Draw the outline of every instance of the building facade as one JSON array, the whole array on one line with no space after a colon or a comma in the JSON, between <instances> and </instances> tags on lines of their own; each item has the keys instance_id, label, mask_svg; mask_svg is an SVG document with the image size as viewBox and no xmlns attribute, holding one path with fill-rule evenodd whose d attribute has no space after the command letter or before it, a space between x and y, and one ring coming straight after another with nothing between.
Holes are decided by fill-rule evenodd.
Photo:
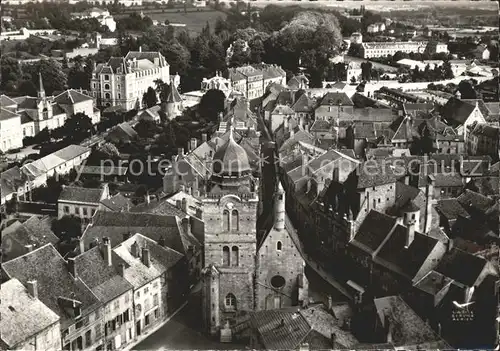
<instances>
[{"instance_id":1,"label":"building facade","mask_svg":"<svg viewBox=\"0 0 500 351\"><path fill-rule=\"evenodd\" d=\"M97 101L98 106L115 106L120 105L129 110L143 107L143 96L149 87L155 88L155 81L160 80L166 83L170 82L170 66L162 54L158 52L144 52L140 49L139 51L131 51L124 57L113 57L107 63L97 65L92 72L91 87L92 95Z\"/></svg>"}]
</instances>

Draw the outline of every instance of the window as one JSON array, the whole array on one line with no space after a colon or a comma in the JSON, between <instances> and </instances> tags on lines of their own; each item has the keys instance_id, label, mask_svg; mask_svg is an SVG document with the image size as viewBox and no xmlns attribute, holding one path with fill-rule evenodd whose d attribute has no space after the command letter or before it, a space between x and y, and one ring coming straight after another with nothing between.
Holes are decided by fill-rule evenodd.
<instances>
[{"instance_id":1,"label":"window","mask_svg":"<svg viewBox=\"0 0 500 351\"><path fill-rule=\"evenodd\" d=\"M83 325L83 323L84 322L80 321L76 323L75 328L76 330L80 329Z\"/></svg>"},{"instance_id":2,"label":"window","mask_svg":"<svg viewBox=\"0 0 500 351\"><path fill-rule=\"evenodd\" d=\"M159 309L157 309L154 311L154 315L155 319L158 319L160 315L159 313Z\"/></svg>"},{"instance_id":3,"label":"window","mask_svg":"<svg viewBox=\"0 0 500 351\"><path fill-rule=\"evenodd\" d=\"M285 278L279 275L276 275L271 278L271 286L276 289L279 289L283 287L286 283L286 282Z\"/></svg>"},{"instance_id":4,"label":"window","mask_svg":"<svg viewBox=\"0 0 500 351\"><path fill-rule=\"evenodd\" d=\"M282 242L280 241L278 241L276 246L276 250L279 251L283 250L282 249Z\"/></svg>"},{"instance_id":5,"label":"window","mask_svg":"<svg viewBox=\"0 0 500 351\"><path fill-rule=\"evenodd\" d=\"M85 346L88 347L91 345L91 330L88 330L85 334Z\"/></svg>"},{"instance_id":6,"label":"window","mask_svg":"<svg viewBox=\"0 0 500 351\"><path fill-rule=\"evenodd\" d=\"M223 249L223 261L222 265L225 266L229 266L230 258L230 251L228 246L224 246Z\"/></svg>"},{"instance_id":7,"label":"window","mask_svg":"<svg viewBox=\"0 0 500 351\"><path fill-rule=\"evenodd\" d=\"M233 210L232 213L232 230L238 231L239 229L239 217L238 212L237 210Z\"/></svg>"},{"instance_id":8,"label":"window","mask_svg":"<svg viewBox=\"0 0 500 351\"><path fill-rule=\"evenodd\" d=\"M239 250L237 246L233 246L231 252L231 265L234 266L238 266L239 260Z\"/></svg>"},{"instance_id":9,"label":"window","mask_svg":"<svg viewBox=\"0 0 500 351\"><path fill-rule=\"evenodd\" d=\"M154 306L158 306L159 305L159 301L158 294L154 294L153 299L153 304Z\"/></svg>"},{"instance_id":10,"label":"window","mask_svg":"<svg viewBox=\"0 0 500 351\"><path fill-rule=\"evenodd\" d=\"M109 75L106 74L104 77L104 80L109 81Z\"/></svg>"},{"instance_id":11,"label":"window","mask_svg":"<svg viewBox=\"0 0 500 351\"><path fill-rule=\"evenodd\" d=\"M106 99L110 99L110 93L106 93L104 94L105 98Z\"/></svg>"},{"instance_id":12,"label":"window","mask_svg":"<svg viewBox=\"0 0 500 351\"><path fill-rule=\"evenodd\" d=\"M88 215L88 210L85 206L85 208L82 208L83 212L83 215L86 216Z\"/></svg>"},{"instance_id":13,"label":"window","mask_svg":"<svg viewBox=\"0 0 500 351\"><path fill-rule=\"evenodd\" d=\"M64 206L64 211L67 215L68 214L70 213L70 209L69 206Z\"/></svg>"},{"instance_id":14,"label":"window","mask_svg":"<svg viewBox=\"0 0 500 351\"><path fill-rule=\"evenodd\" d=\"M114 307L112 307L116 310L118 310L120 306L120 301L118 300L117 299L114 303Z\"/></svg>"},{"instance_id":15,"label":"window","mask_svg":"<svg viewBox=\"0 0 500 351\"><path fill-rule=\"evenodd\" d=\"M137 291L136 296L138 299L140 296L140 291Z\"/></svg>"},{"instance_id":16,"label":"window","mask_svg":"<svg viewBox=\"0 0 500 351\"><path fill-rule=\"evenodd\" d=\"M230 223L229 212L228 210L224 210L223 213L223 219L224 231L226 232L230 230Z\"/></svg>"},{"instance_id":17,"label":"window","mask_svg":"<svg viewBox=\"0 0 500 351\"><path fill-rule=\"evenodd\" d=\"M279 296L275 296L274 299L274 308L277 309L281 308L281 297Z\"/></svg>"},{"instance_id":18,"label":"window","mask_svg":"<svg viewBox=\"0 0 500 351\"><path fill-rule=\"evenodd\" d=\"M236 300L235 296L231 293L230 293L226 295L225 301L225 305L226 309L235 310L236 308Z\"/></svg>"},{"instance_id":19,"label":"window","mask_svg":"<svg viewBox=\"0 0 500 351\"><path fill-rule=\"evenodd\" d=\"M76 206L75 205L74 211L76 215L79 215L80 213L80 208Z\"/></svg>"},{"instance_id":20,"label":"window","mask_svg":"<svg viewBox=\"0 0 500 351\"><path fill-rule=\"evenodd\" d=\"M147 315L145 317L145 326L148 326L150 323L150 317L151 316Z\"/></svg>"},{"instance_id":21,"label":"window","mask_svg":"<svg viewBox=\"0 0 500 351\"><path fill-rule=\"evenodd\" d=\"M91 215L92 217L95 213L95 209L91 209Z\"/></svg>"}]
</instances>

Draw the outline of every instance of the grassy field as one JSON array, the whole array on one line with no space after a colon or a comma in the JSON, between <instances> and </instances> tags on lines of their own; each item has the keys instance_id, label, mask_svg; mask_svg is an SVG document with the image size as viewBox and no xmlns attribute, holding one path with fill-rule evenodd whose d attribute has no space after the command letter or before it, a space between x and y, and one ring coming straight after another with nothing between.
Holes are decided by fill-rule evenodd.
<instances>
[{"instance_id":1,"label":"grassy field","mask_svg":"<svg viewBox=\"0 0 500 351\"><path fill-rule=\"evenodd\" d=\"M181 10L180 12L174 13L148 13L147 16L162 23L168 19L170 23L175 24L185 24L187 29L190 34L195 35L201 32L201 31L206 24L208 22L213 30L216 21L219 17L226 18L226 14L222 12L216 11L209 11L191 12L185 13Z\"/></svg>"}]
</instances>

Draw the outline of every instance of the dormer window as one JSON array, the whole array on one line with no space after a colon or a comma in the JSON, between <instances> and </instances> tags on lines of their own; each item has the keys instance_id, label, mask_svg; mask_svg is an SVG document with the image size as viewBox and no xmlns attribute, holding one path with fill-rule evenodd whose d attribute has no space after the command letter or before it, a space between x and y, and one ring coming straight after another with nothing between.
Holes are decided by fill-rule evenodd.
<instances>
[{"instance_id":1,"label":"dormer window","mask_svg":"<svg viewBox=\"0 0 500 351\"><path fill-rule=\"evenodd\" d=\"M109 81L110 80L110 76L107 74L105 75L104 76L104 80Z\"/></svg>"}]
</instances>

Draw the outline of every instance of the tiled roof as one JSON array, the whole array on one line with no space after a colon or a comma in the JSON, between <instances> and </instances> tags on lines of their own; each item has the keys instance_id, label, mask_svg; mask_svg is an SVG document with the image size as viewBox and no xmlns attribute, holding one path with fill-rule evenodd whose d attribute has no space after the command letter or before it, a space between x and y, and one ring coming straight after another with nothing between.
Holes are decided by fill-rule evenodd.
<instances>
[{"instance_id":1,"label":"tiled roof","mask_svg":"<svg viewBox=\"0 0 500 351\"><path fill-rule=\"evenodd\" d=\"M113 211L117 211L116 212L128 210L131 207L133 207L133 203L126 197L120 193L117 194L107 199L103 199L100 204L102 204Z\"/></svg>"},{"instance_id":2,"label":"tiled roof","mask_svg":"<svg viewBox=\"0 0 500 351\"><path fill-rule=\"evenodd\" d=\"M0 321L0 337L2 342L10 349L17 349L22 343L43 331L59 321L59 316L38 299L32 297L20 281L16 279L11 279L1 284L0 295L1 302L0 307L0 313L2 317Z\"/></svg>"},{"instance_id":3,"label":"tiled roof","mask_svg":"<svg viewBox=\"0 0 500 351\"><path fill-rule=\"evenodd\" d=\"M113 251L119 259L117 260L117 264L121 263L125 264L125 271L124 276L126 280L132 284L134 288L138 288L151 281L159 277L176 264L180 260L184 257L184 255L168 247L163 247L156 242L138 233L114 248ZM143 263L139 257L134 257L131 252L131 247L134 243L139 246L139 251L142 255L142 248L147 248L150 252L150 260L151 264L149 268Z\"/></svg>"},{"instance_id":4,"label":"tiled roof","mask_svg":"<svg viewBox=\"0 0 500 351\"><path fill-rule=\"evenodd\" d=\"M54 96L54 101L59 104L68 105L74 105L74 104L87 101L92 100L92 97L88 96L73 89L69 89L55 97Z\"/></svg>"},{"instance_id":5,"label":"tiled roof","mask_svg":"<svg viewBox=\"0 0 500 351\"><path fill-rule=\"evenodd\" d=\"M325 120L315 120L313 124L310 129L311 132L330 131L332 129L331 126L330 122L329 122Z\"/></svg>"},{"instance_id":6,"label":"tiled roof","mask_svg":"<svg viewBox=\"0 0 500 351\"><path fill-rule=\"evenodd\" d=\"M52 245L48 244L27 254L7 262L3 263L2 268L10 278L16 278L24 284L31 280L37 280L38 286L38 293L39 299L53 311L59 315L61 319L61 328L64 329L74 322L71 316L66 310L58 301L58 297L71 298L81 302L82 316L97 308L100 304L97 298L91 291L79 278L75 279L68 271L66 262L63 258Z\"/></svg>"},{"instance_id":7,"label":"tiled roof","mask_svg":"<svg viewBox=\"0 0 500 351\"><path fill-rule=\"evenodd\" d=\"M461 204L464 209L470 213L470 211L476 211L484 214L497 202L493 199L470 190L465 190L456 200Z\"/></svg>"},{"instance_id":8,"label":"tiled roof","mask_svg":"<svg viewBox=\"0 0 500 351\"><path fill-rule=\"evenodd\" d=\"M416 345L431 342L436 342L442 345L438 348L448 348L449 346L414 312L400 296L389 296L375 299L374 300L375 305L381 324L385 323L386 317L392 321L393 328L393 344L397 346L412 345Z\"/></svg>"},{"instance_id":9,"label":"tiled roof","mask_svg":"<svg viewBox=\"0 0 500 351\"><path fill-rule=\"evenodd\" d=\"M96 246L75 257L75 264L78 276L92 291L99 299L102 303L106 303L132 289L132 285L122 277L119 274L114 265L108 266L104 258L102 250L105 248Z\"/></svg>"},{"instance_id":10,"label":"tiled roof","mask_svg":"<svg viewBox=\"0 0 500 351\"><path fill-rule=\"evenodd\" d=\"M381 122L390 123L394 121L397 117L397 115L393 109L387 108L373 108L370 107L366 108L354 108L352 112L352 118L354 121L375 122Z\"/></svg>"},{"instance_id":11,"label":"tiled roof","mask_svg":"<svg viewBox=\"0 0 500 351\"><path fill-rule=\"evenodd\" d=\"M37 109L38 99L35 97L24 96L22 97L17 97L13 99L18 105L18 110L25 109L30 109L32 110Z\"/></svg>"},{"instance_id":12,"label":"tiled roof","mask_svg":"<svg viewBox=\"0 0 500 351\"><path fill-rule=\"evenodd\" d=\"M21 224L11 232L7 232L8 228L3 232L4 238L2 241L2 247L8 238L15 241L24 247L31 244L33 249L41 247L47 244L51 244L56 245L59 240L57 236L52 231L47 222L41 220L35 216L31 216L28 220Z\"/></svg>"},{"instance_id":13,"label":"tiled roof","mask_svg":"<svg viewBox=\"0 0 500 351\"><path fill-rule=\"evenodd\" d=\"M63 188L58 200L58 201L73 202L77 202L97 204L100 202L103 189L96 189L79 187L67 186L63 187Z\"/></svg>"},{"instance_id":14,"label":"tiled roof","mask_svg":"<svg viewBox=\"0 0 500 351\"><path fill-rule=\"evenodd\" d=\"M307 113L313 111L314 101L314 100L304 93L298 98L296 100L292 107L293 110L298 113L303 112Z\"/></svg>"},{"instance_id":15,"label":"tiled roof","mask_svg":"<svg viewBox=\"0 0 500 351\"><path fill-rule=\"evenodd\" d=\"M9 97L3 94L1 95L0 96L0 105L2 108L15 107L17 104L18 103Z\"/></svg>"},{"instance_id":16,"label":"tiled roof","mask_svg":"<svg viewBox=\"0 0 500 351\"><path fill-rule=\"evenodd\" d=\"M451 251L444 255L444 256L435 269L438 272L458 282L467 286L472 287L475 283L481 273L487 262L485 259L467 253L454 247Z\"/></svg>"},{"instance_id":17,"label":"tiled roof","mask_svg":"<svg viewBox=\"0 0 500 351\"><path fill-rule=\"evenodd\" d=\"M5 171L0 174L0 189L2 197L12 193L17 192L19 186L24 183L25 175L23 174L18 166L15 166Z\"/></svg>"},{"instance_id":18,"label":"tiled roof","mask_svg":"<svg viewBox=\"0 0 500 351\"><path fill-rule=\"evenodd\" d=\"M487 196L491 196L500 194L500 177L496 176L486 176L482 177L478 177L472 178L470 182L468 183L466 187L483 195Z\"/></svg>"},{"instance_id":19,"label":"tiled roof","mask_svg":"<svg viewBox=\"0 0 500 351\"><path fill-rule=\"evenodd\" d=\"M302 142L312 144L314 140L314 137L308 132L304 130L300 130L297 132L295 132L293 136L285 140L282 145L281 145L279 150L280 152L286 149L291 147L299 142Z\"/></svg>"},{"instance_id":20,"label":"tiled roof","mask_svg":"<svg viewBox=\"0 0 500 351\"><path fill-rule=\"evenodd\" d=\"M62 159L67 161L72 160L78 156L90 151L90 149L89 148L78 145L70 145L68 146L55 152L54 151L54 155Z\"/></svg>"},{"instance_id":21,"label":"tiled roof","mask_svg":"<svg viewBox=\"0 0 500 351\"><path fill-rule=\"evenodd\" d=\"M469 217L469 214L456 199L443 199L437 201L436 210L444 216L449 220L457 220L460 216L465 217Z\"/></svg>"},{"instance_id":22,"label":"tiled roof","mask_svg":"<svg viewBox=\"0 0 500 351\"><path fill-rule=\"evenodd\" d=\"M396 183L396 176L392 168L383 160L369 160L359 165L359 170L355 176L357 177L357 189L361 189L393 183Z\"/></svg>"},{"instance_id":23,"label":"tiled roof","mask_svg":"<svg viewBox=\"0 0 500 351\"><path fill-rule=\"evenodd\" d=\"M354 239L354 241L363 245L372 253L377 250L384 240L389 234L397 222L396 218L391 217L377 211L371 210L366 217L359 228Z\"/></svg>"},{"instance_id":24,"label":"tiled roof","mask_svg":"<svg viewBox=\"0 0 500 351\"><path fill-rule=\"evenodd\" d=\"M259 333L259 339L262 343L264 348L270 350L291 350L296 349L309 333L311 328L304 316L297 312L297 307L295 311L279 310L268 310L251 313L251 321L252 327Z\"/></svg>"},{"instance_id":25,"label":"tiled roof","mask_svg":"<svg viewBox=\"0 0 500 351\"><path fill-rule=\"evenodd\" d=\"M417 232L415 232L414 239L409 247L405 248L407 233L407 228L398 224L390 237L383 245L377 256L387 262L393 265L405 273L408 277L413 278L418 272L438 242L437 240Z\"/></svg>"},{"instance_id":26,"label":"tiled roof","mask_svg":"<svg viewBox=\"0 0 500 351\"><path fill-rule=\"evenodd\" d=\"M465 102L453 97L443 106L442 110L444 113L443 117L450 123L454 125L463 125L472 112L475 108L475 105Z\"/></svg>"},{"instance_id":27,"label":"tiled roof","mask_svg":"<svg viewBox=\"0 0 500 351\"><path fill-rule=\"evenodd\" d=\"M472 131L472 134L485 136L489 138L492 138L497 140L500 136L500 127L491 125L486 123L478 123Z\"/></svg>"},{"instance_id":28,"label":"tiled roof","mask_svg":"<svg viewBox=\"0 0 500 351\"><path fill-rule=\"evenodd\" d=\"M319 104L320 106L327 105L335 105L335 106L339 105L339 101L343 106L353 106L353 104L352 100L348 97L346 93L340 92L330 92L324 95Z\"/></svg>"},{"instance_id":29,"label":"tiled roof","mask_svg":"<svg viewBox=\"0 0 500 351\"><path fill-rule=\"evenodd\" d=\"M452 279L443 275L433 270L429 272L414 285L417 288L433 296L437 295L441 291L450 284L452 283Z\"/></svg>"}]
</instances>

